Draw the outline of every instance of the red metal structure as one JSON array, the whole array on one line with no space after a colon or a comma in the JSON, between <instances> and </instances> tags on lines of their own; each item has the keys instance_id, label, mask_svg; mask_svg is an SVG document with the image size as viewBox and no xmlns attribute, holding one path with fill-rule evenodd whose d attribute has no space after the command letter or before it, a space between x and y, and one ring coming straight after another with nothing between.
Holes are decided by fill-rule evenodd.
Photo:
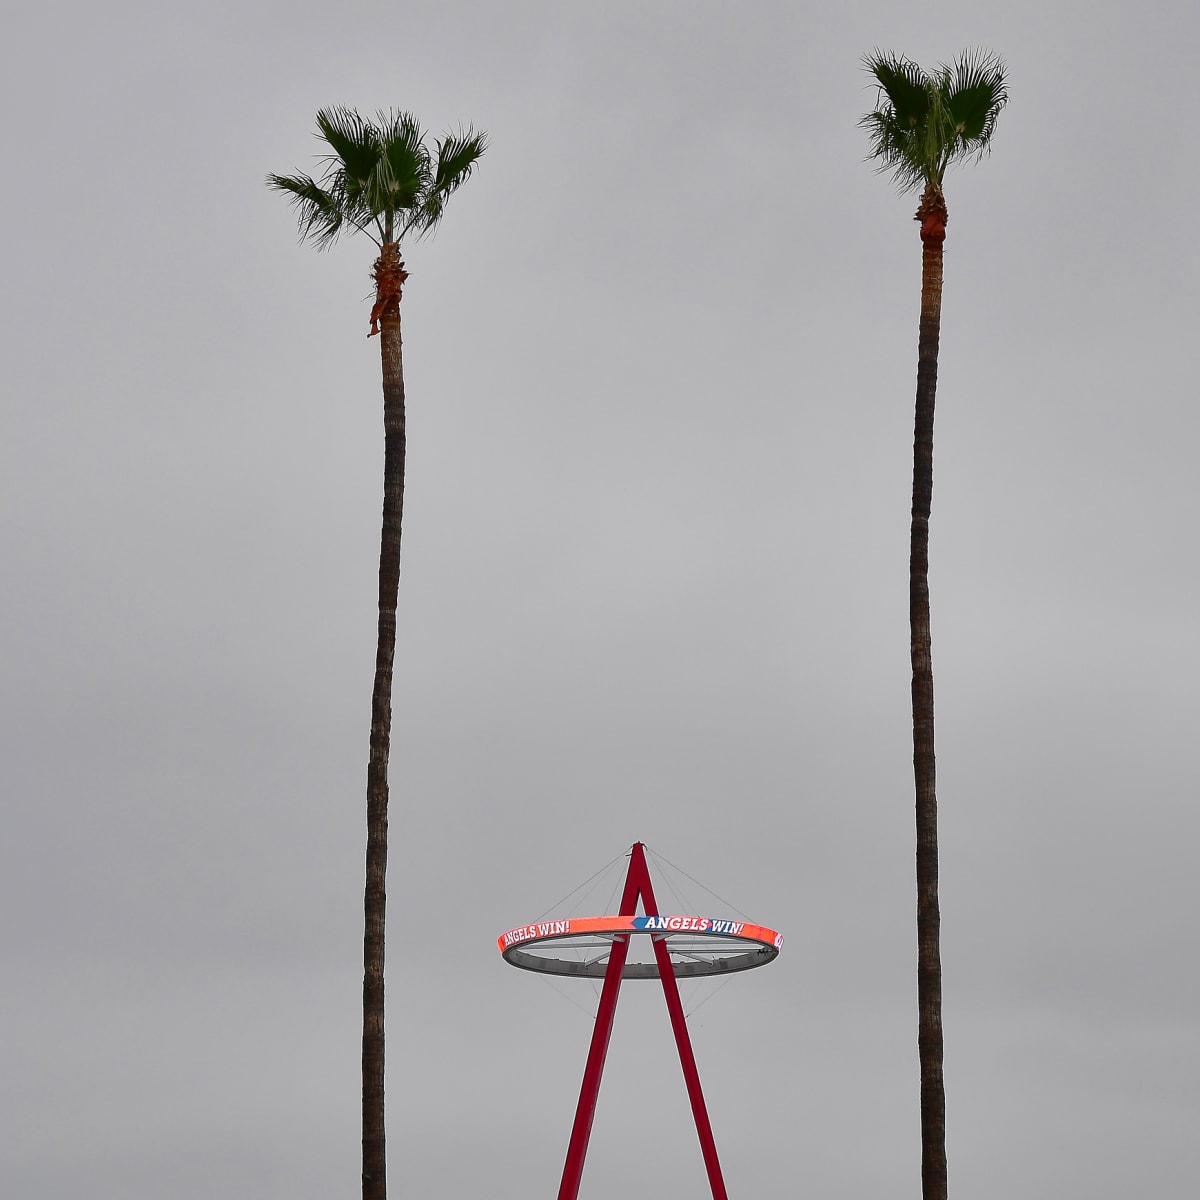
<instances>
[{"instance_id":1,"label":"red metal structure","mask_svg":"<svg viewBox=\"0 0 1200 1200\"><path fill-rule=\"evenodd\" d=\"M728 1199L678 989L677 976L693 977L750 969L775 959L784 938L767 927L700 917L660 916L642 843L633 844L618 916L549 922L508 931L497 940L505 959L525 969L565 975L603 976L603 985L557 1200L577 1200L621 984L624 978L660 978L713 1198ZM585 962L544 956L545 944L561 944L597 935L605 939L604 953ZM626 964L630 941L635 932L651 935L655 963ZM639 899L645 916L636 916Z\"/></svg>"},{"instance_id":2,"label":"red metal structure","mask_svg":"<svg viewBox=\"0 0 1200 1200\"><path fill-rule=\"evenodd\" d=\"M629 943L627 938L615 940L605 978L559 1192L557 1200L576 1200L591 1131L600 1083L608 1048ZM728 1200L676 981L664 939L654 941L655 955L711 1188L714 1200ZM643 844L639 842L633 845L619 911L621 915L635 915L639 896L643 903L645 916L658 916L658 910L645 860Z\"/></svg>"}]
</instances>

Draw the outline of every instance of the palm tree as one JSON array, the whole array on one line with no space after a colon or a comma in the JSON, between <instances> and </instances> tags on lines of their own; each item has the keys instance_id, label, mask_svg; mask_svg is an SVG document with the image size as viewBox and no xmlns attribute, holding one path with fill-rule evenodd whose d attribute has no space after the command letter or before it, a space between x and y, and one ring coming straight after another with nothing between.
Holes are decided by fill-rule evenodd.
<instances>
[{"instance_id":1,"label":"palm tree","mask_svg":"<svg viewBox=\"0 0 1200 1200\"><path fill-rule=\"evenodd\" d=\"M881 172L890 173L902 192L924 188L917 214L923 247L910 544L910 633L915 790L918 960L918 1043L921 1075L922 1191L924 1200L945 1200L947 1193L936 794L935 790L934 705L928 585L928 542L933 476L933 433L943 274L943 247L948 216L941 184L950 163L980 158L988 150L999 111L1007 101L1004 63L991 52L966 53L951 65L942 64L930 75L905 57L876 51L863 60L878 85L877 107L859 122L871 136L873 158Z\"/></svg>"},{"instance_id":2,"label":"palm tree","mask_svg":"<svg viewBox=\"0 0 1200 1200\"><path fill-rule=\"evenodd\" d=\"M346 229L365 233L380 249L374 265L375 298L368 336L380 334L385 442L384 487L378 599L378 633L367 780L367 806L362 1067L362 1192L364 1200L386 1200L386 1178L384 1106L384 974L388 785L392 689L405 465L405 397L402 366L400 307L402 285L408 277L399 253L403 237L427 235L439 223L448 197L466 181L486 147L486 136L469 129L442 137L431 152L414 117L404 112L381 112L371 121L346 107L322 109L317 115L318 134L328 146L320 181L306 175L267 175L267 185L288 195L297 210L301 237L324 250Z\"/></svg>"}]
</instances>

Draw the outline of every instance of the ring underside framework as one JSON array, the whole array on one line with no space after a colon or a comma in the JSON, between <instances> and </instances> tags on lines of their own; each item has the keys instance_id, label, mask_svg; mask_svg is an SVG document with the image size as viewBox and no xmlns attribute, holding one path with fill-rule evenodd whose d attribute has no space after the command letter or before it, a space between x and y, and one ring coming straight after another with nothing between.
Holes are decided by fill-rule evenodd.
<instances>
[{"instance_id":1,"label":"ring underside framework","mask_svg":"<svg viewBox=\"0 0 1200 1200\"><path fill-rule=\"evenodd\" d=\"M629 945L644 937L651 943L664 943L676 979L691 979L721 975L753 969L774 961L783 945L782 935L767 927L746 922L691 915L623 915L564 919L540 922L507 931L498 938L498 946L505 960L519 969L565 977L605 979L615 944ZM624 961L621 979L661 979L657 953L647 961Z\"/></svg>"}]
</instances>

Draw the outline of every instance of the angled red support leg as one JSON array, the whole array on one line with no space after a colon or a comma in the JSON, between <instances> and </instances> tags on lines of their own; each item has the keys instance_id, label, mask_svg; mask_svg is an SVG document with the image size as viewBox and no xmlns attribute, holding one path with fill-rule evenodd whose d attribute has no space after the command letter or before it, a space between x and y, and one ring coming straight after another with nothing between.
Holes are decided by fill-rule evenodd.
<instances>
[{"instance_id":1,"label":"angled red support leg","mask_svg":"<svg viewBox=\"0 0 1200 1200\"><path fill-rule=\"evenodd\" d=\"M577 1200L590 1134L628 949L628 937L616 937L606 972L560 1188L557 1200ZM665 940L654 937L654 950L713 1198L728 1200L676 982ZM618 915L635 915L639 896L646 916L659 916L641 843L634 843Z\"/></svg>"},{"instance_id":2,"label":"angled red support leg","mask_svg":"<svg viewBox=\"0 0 1200 1200\"><path fill-rule=\"evenodd\" d=\"M651 935L667 1007L679 1055L712 1195L715 1200L727 1200L727 1195L708 1116L678 988L665 939ZM646 915L659 915L644 858L641 865L645 876L642 892ZM639 857L642 848L639 843L633 849Z\"/></svg>"},{"instance_id":3,"label":"angled red support leg","mask_svg":"<svg viewBox=\"0 0 1200 1200\"><path fill-rule=\"evenodd\" d=\"M578 1104L557 1200L577 1200L584 1162L590 1137L601 1078L606 1058L623 971L628 951L628 937L616 937L605 976ZM631 864L622 893L620 914L635 914L638 892Z\"/></svg>"}]
</instances>

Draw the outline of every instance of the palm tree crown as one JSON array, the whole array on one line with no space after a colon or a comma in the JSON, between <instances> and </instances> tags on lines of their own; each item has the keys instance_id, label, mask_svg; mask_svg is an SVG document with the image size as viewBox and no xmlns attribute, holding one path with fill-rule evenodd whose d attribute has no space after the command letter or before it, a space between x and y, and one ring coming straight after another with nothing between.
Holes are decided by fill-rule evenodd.
<instances>
[{"instance_id":1,"label":"palm tree crown","mask_svg":"<svg viewBox=\"0 0 1200 1200\"><path fill-rule=\"evenodd\" d=\"M319 110L317 117L319 135L331 149L323 158L326 168L319 181L308 175L267 175L267 185L288 194L297 210L301 237L327 249L347 226L367 234L379 247L399 241L412 232L419 237L429 233L441 219L447 199L467 179L486 148L486 135L469 128L441 137L431 153L419 124L410 113L392 110L378 112L372 121L346 106Z\"/></svg>"},{"instance_id":2,"label":"palm tree crown","mask_svg":"<svg viewBox=\"0 0 1200 1200\"><path fill-rule=\"evenodd\" d=\"M877 160L879 172L890 173L902 192L930 186L940 187L947 168L956 161L982 157L988 151L999 111L1007 101L1005 64L998 55L985 51L968 52L952 65L940 64L930 75L904 56L877 51L865 57L862 63L880 85L876 109L863 117L859 124L868 130L872 141L871 158Z\"/></svg>"}]
</instances>

